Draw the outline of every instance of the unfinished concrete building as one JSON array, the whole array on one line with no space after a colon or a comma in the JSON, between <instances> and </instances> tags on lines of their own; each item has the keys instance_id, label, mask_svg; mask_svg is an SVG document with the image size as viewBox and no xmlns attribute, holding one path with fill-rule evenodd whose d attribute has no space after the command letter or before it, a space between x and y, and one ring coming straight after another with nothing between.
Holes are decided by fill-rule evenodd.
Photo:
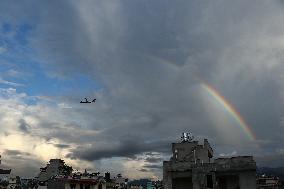
<instances>
[{"instance_id":1,"label":"unfinished concrete building","mask_svg":"<svg viewBox=\"0 0 284 189\"><path fill-rule=\"evenodd\" d=\"M204 145L200 144L187 134L183 134L182 141L181 143L172 143L172 151L173 155L169 161L163 161L163 183L165 189L209 189L207 188L216 189L256 189L256 164L252 156L242 156L227 158L219 158L212 161L213 151L208 141L204 138Z\"/></svg>"}]
</instances>

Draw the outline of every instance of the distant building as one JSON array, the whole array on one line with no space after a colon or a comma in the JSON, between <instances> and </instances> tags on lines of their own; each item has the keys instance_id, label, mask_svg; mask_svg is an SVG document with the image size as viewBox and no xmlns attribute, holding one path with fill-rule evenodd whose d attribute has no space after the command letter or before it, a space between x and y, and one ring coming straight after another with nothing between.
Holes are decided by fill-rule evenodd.
<instances>
[{"instance_id":1,"label":"distant building","mask_svg":"<svg viewBox=\"0 0 284 189\"><path fill-rule=\"evenodd\" d=\"M104 179L96 179L92 178L86 179L65 178L55 178L57 179L50 180L48 183L47 189L107 189L107 187L106 183Z\"/></svg>"},{"instance_id":2,"label":"distant building","mask_svg":"<svg viewBox=\"0 0 284 189\"><path fill-rule=\"evenodd\" d=\"M85 169L85 173L74 173L70 176L55 176L48 180L47 185L47 189L122 189L127 188L127 184L126 186L125 183L127 180L120 175L117 177L113 179L110 178L110 174L109 172L105 173L105 176L100 176L100 172L94 173L88 173Z\"/></svg>"},{"instance_id":3,"label":"distant building","mask_svg":"<svg viewBox=\"0 0 284 189\"><path fill-rule=\"evenodd\" d=\"M1 169L0 167L0 175L9 175L11 173L11 169ZM1 158L2 157L0 154L0 165L2 161Z\"/></svg>"},{"instance_id":4,"label":"distant building","mask_svg":"<svg viewBox=\"0 0 284 189\"><path fill-rule=\"evenodd\" d=\"M7 189L21 189L21 180L19 176L15 176L17 177L10 177L9 179L9 183L7 187Z\"/></svg>"},{"instance_id":5,"label":"distant building","mask_svg":"<svg viewBox=\"0 0 284 189\"><path fill-rule=\"evenodd\" d=\"M213 154L213 150L207 140L205 138L203 145L200 144L191 137L189 135L183 134L182 141L181 143L172 143L172 158L168 161L163 161L163 184L165 189L256 189L256 164L252 156L242 156L227 158L219 158L212 161Z\"/></svg>"},{"instance_id":6,"label":"distant building","mask_svg":"<svg viewBox=\"0 0 284 189\"><path fill-rule=\"evenodd\" d=\"M153 183L155 187L155 189L162 189L163 188L163 184L162 181L158 180L156 181L153 182Z\"/></svg>"},{"instance_id":7,"label":"distant building","mask_svg":"<svg viewBox=\"0 0 284 189\"><path fill-rule=\"evenodd\" d=\"M66 175L66 176L70 175L72 171L72 167L66 165L64 161L65 160L57 159L51 159L47 165L46 167L40 168L40 172L38 177L39 185L46 185L46 184L51 177L59 175Z\"/></svg>"},{"instance_id":8,"label":"distant building","mask_svg":"<svg viewBox=\"0 0 284 189\"><path fill-rule=\"evenodd\" d=\"M11 169L4 169L0 168L0 189L5 189L7 188L9 184L9 180L11 172ZM1 163L1 154L0 156L0 165Z\"/></svg>"},{"instance_id":9,"label":"distant building","mask_svg":"<svg viewBox=\"0 0 284 189\"><path fill-rule=\"evenodd\" d=\"M116 187L118 189L126 189L127 187L128 179L124 177L123 178L121 174L118 174L117 177L114 178L114 183L115 181Z\"/></svg>"},{"instance_id":10,"label":"distant building","mask_svg":"<svg viewBox=\"0 0 284 189\"><path fill-rule=\"evenodd\" d=\"M38 177L38 189L127 189L128 178L122 177L121 173L112 179L109 172L105 173L105 176L100 176L100 172L88 173L86 169L83 173L79 172L72 173L72 167L65 164L63 160L59 159L51 159L46 167L40 168L40 173Z\"/></svg>"},{"instance_id":11,"label":"distant building","mask_svg":"<svg viewBox=\"0 0 284 189\"><path fill-rule=\"evenodd\" d=\"M151 182L147 182L147 189L155 189L155 187L153 183L154 182L149 181Z\"/></svg>"},{"instance_id":12,"label":"distant building","mask_svg":"<svg viewBox=\"0 0 284 189\"><path fill-rule=\"evenodd\" d=\"M38 186L38 182L37 180L33 178L34 179L30 178L22 178L21 181L21 189L46 189L46 186Z\"/></svg>"},{"instance_id":13,"label":"distant building","mask_svg":"<svg viewBox=\"0 0 284 189\"><path fill-rule=\"evenodd\" d=\"M257 189L278 189L280 185L280 181L278 177L271 176L261 175L263 176L258 176L257 179Z\"/></svg>"}]
</instances>

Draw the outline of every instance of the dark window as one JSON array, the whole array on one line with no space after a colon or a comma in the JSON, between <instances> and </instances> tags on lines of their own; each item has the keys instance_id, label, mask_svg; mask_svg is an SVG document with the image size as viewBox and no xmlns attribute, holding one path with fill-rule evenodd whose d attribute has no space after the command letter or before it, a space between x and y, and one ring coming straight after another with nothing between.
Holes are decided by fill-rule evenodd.
<instances>
[{"instance_id":1,"label":"dark window","mask_svg":"<svg viewBox=\"0 0 284 189\"><path fill-rule=\"evenodd\" d=\"M76 189L76 184L70 184L71 189Z\"/></svg>"},{"instance_id":2,"label":"dark window","mask_svg":"<svg viewBox=\"0 0 284 189\"><path fill-rule=\"evenodd\" d=\"M213 182L212 175L207 175L207 188L213 188Z\"/></svg>"},{"instance_id":3,"label":"dark window","mask_svg":"<svg viewBox=\"0 0 284 189\"><path fill-rule=\"evenodd\" d=\"M83 186L83 184L80 184L80 189L84 189Z\"/></svg>"},{"instance_id":4,"label":"dark window","mask_svg":"<svg viewBox=\"0 0 284 189\"><path fill-rule=\"evenodd\" d=\"M98 187L98 189L102 189L102 184L100 183Z\"/></svg>"},{"instance_id":5,"label":"dark window","mask_svg":"<svg viewBox=\"0 0 284 189\"><path fill-rule=\"evenodd\" d=\"M90 185L85 185L85 189L90 189Z\"/></svg>"}]
</instances>

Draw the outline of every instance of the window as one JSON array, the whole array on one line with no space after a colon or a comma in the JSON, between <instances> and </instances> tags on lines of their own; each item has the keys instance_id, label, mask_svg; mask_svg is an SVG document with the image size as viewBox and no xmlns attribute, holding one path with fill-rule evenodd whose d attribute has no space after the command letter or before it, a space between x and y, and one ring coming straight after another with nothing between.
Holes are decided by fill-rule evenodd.
<instances>
[{"instance_id":1,"label":"window","mask_svg":"<svg viewBox=\"0 0 284 189\"><path fill-rule=\"evenodd\" d=\"M70 184L71 189L76 189L76 184Z\"/></svg>"},{"instance_id":2,"label":"window","mask_svg":"<svg viewBox=\"0 0 284 189\"><path fill-rule=\"evenodd\" d=\"M211 188L212 189L213 187L213 182L212 175L207 175L207 188Z\"/></svg>"}]
</instances>

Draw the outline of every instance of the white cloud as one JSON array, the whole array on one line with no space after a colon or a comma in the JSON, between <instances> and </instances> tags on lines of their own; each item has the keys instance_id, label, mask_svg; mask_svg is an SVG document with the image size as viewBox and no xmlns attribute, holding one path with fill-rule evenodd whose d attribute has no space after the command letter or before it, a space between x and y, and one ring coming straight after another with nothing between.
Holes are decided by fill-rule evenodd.
<instances>
[{"instance_id":1,"label":"white cloud","mask_svg":"<svg viewBox=\"0 0 284 189\"><path fill-rule=\"evenodd\" d=\"M17 83L8 81L0 77L0 84L11 85L9 86L19 87L26 86L23 84Z\"/></svg>"},{"instance_id":2,"label":"white cloud","mask_svg":"<svg viewBox=\"0 0 284 189\"><path fill-rule=\"evenodd\" d=\"M73 108L69 105L65 103L59 103L58 106L59 108L66 109L70 109Z\"/></svg>"},{"instance_id":3,"label":"white cloud","mask_svg":"<svg viewBox=\"0 0 284 189\"><path fill-rule=\"evenodd\" d=\"M219 154L219 156L224 157L228 157L237 155L237 151L234 151L230 153L223 153Z\"/></svg>"},{"instance_id":4,"label":"white cloud","mask_svg":"<svg viewBox=\"0 0 284 189\"><path fill-rule=\"evenodd\" d=\"M23 78L31 76L31 73L28 73L24 72L14 69L10 69L4 73L2 74L9 77L18 78Z\"/></svg>"}]
</instances>

